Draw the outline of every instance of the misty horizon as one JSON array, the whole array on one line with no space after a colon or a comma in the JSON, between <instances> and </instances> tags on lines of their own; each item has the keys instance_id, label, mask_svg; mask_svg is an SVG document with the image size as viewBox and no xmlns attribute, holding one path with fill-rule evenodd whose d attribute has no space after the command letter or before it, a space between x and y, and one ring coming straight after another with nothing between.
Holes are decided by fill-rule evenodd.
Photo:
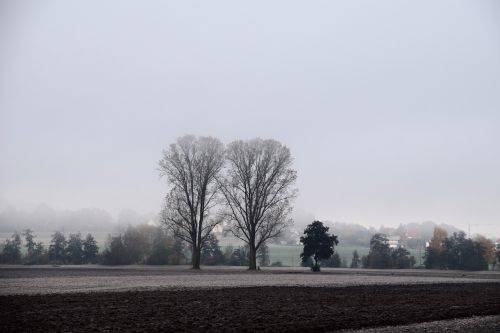
<instances>
[{"instance_id":1,"label":"misty horizon","mask_svg":"<svg viewBox=\"0 0 500 333\"><path fill-rule=\"evenodd\" d=\"M60 231L68 233L81 232L96 232L113 234L122 232L128 227L142 225L162 225L159 214L152 212L143 214L129 209L122 210L115 215L103 209L92 207L83 208L75 210L61 210L53 208L46 204L41 204L21 209L11 206L0 208L0 234L9 235L13 232L20 232L27 228L37 232L51 232ZM333 232L337 232L337 228L354 230L361 228L372 234L379 232L392 235L401 227L413 229L417 226L427 234L429 239L432 231L435 226L443 228L450 233L462 231L473 237L482 235L494 240L498 239L499 235L480 228L478 225L468 225L464 228L451 224L428 220L422 221L412 221L402 222L397 225L381 225L377 226L343 221L337 221L325 219L321 221L331 227ZM300 235L305 227L316 219L313 215L302 212L292 213L293 225L289 228ZM225 231L222 237L227 238Z\"/></svg>"}]
</instances>

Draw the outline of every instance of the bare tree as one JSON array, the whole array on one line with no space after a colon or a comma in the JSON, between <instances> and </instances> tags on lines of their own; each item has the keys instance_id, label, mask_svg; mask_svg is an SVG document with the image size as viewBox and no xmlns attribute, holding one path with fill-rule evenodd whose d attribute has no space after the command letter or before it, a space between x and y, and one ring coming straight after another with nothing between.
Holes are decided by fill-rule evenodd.
<instances>
[{"instance_id":1,"label":"bare tree","mask_svg":"<svg viewBox=\"0 0 500 333\"><path fill-rule=\"evenodd\" d=\"M230 230L235 236L248 244L249 248L249 270L256 270L256 255L259 248L266 240L279 236L282 230L292 222L288 217L292 209L291 201L296 195L297 191L291 187L296 181L296 171L291 168L292 158L289 149L278 141L272 140L253 139L248 141L236 141L228 145L226 152L227 166L226 172L219 182L225 199L226 211L225 217L230 221Z\"/></svg>"},{"instance_id":2,"label":"bare tree","mask_svg":"<svg viewBox=\"0 0 500 333\"><path fill-rule=\"evenodd\" d=\"M210 137L198 137L188 135L177 139L176 144L171 144L168 149L163 151L163 158L159 163L161 176L166 176L169 185L169 189L161 215L162 222L173 232L175 236L189 243L192 249L192 266L195 270L200 268L201 249L208 236L217 224L221 222L221 217L210 216L211 209L216 205L219 189L216 179L224 164L224 146L218 139Z\"/></svg>"}]
</instances>

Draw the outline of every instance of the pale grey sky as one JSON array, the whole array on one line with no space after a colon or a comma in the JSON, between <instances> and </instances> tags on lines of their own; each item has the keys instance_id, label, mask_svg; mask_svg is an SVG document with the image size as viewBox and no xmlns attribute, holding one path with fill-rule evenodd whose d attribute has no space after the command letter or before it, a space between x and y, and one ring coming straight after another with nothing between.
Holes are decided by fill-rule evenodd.
<instances>
[{"instance_id":1,"label":"pale grey sky","mask_svg":"<svg viewBox=\"0 0 500 333\"><path fill-rule=\"evenodd\" d=\"M500 1L253 1L244 3L237 1L0 1L0 203L5 206L44 203L59 208L101 207L115 214L125 207L141 212L158 212L165 190L165 183L158 179L157 163L165 146L186 133L217 136L225 142L256 137L278 139L290 147L295 158L300 194L295 206L298 211L312 213L316 218L378 226L429 220L466 227L467 223L490 224L475 229L500 231Z\"/></svg>"}]
</instances>

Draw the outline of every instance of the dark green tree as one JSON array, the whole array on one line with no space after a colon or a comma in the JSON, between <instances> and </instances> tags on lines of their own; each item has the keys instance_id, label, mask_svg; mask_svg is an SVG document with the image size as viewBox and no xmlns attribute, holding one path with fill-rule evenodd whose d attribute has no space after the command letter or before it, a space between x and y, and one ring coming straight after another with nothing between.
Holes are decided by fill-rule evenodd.
<instances>
[{"instance_id":1,"label":"dark green tree","mask_svg":"<svg viewBox=\"0 0 500 333\"><path fill-rule=\"evenodd\" d=\"M424 260L424 264L425 268L430 269L442 269L446 267L446 262L444 256L444 252L440 249L435 248L430 246L425 249Z\"/></svg>"},{"instance_id":2,"label":"dark green tree","mask_svg":"<svg viewBox=\"0 0 500 333\"><path fill-rule=\"evenodd\" d=\"M331 257L327 259L323 259L320 261L320 265L324 267L330 267L337 268L342 266L342 262L341 258L338 253L334 253Z\"/></svg>"},{"instance_id":3,"label":"dark green tree","mask_svg":"<svg viewBox=\"0 0 500 333\"><path fill-rule=\"evenodd\" d=\"M128 261L132 264L142 263L146 262L147 258L147 253L150 247L147 235L141 228L129 226L125 232L122 237L122 241L126 251L127 262Z\"/></svg>"},{"instance_id":4,"label":"dark green tree","mask_svg":"<svg viewBox=\"0 0 500 333\"><path fill-rule=\"evenodd\" d=\"M468 270L488 270L488 264L484 256L485 250L481 243L471 240L473 239L468 239L465 243L462 249L462 254L463 258L462 265L461 269Z\"/></svg>"},{"instance_id":5,"label":"dark green tree","mask_svg":"<svg viewBox=\"0 0 500 333\"><path fill-rule=\"evenodd\" d=\"M36 244L34 240L33 231L30 229L25 229L22 234L25 238L27 253L28 257L30 257L34 251L36 246Z\"/></svg>"},{"instance_id":6,"label":"dark green tree","mask_svg":"<svg viewBox=\"0 0 500 333\"><path fill-rule=\"evenodd\" d=\"M21 262L21 239L20 235L16 231L11 237L11 239L7 239L4 244L2 252L0 256L1 262L11 264L17 264Z\"/></svg>"},{"instance_id":7,"label":"dark green tree","mask_svg":"<svg viewBox=\"0 0 500 333\"><path fill-rule=\"evenodd\" d=\"M66 256L66 248L67 242L63 233L56 231L52 236L51 242L49 246L49 259L51 262L61 264L65 262Z\"/></svg>"},{"instance_id":8,"label":"dark green tree","mask_svg":"<svg viewBox=\"0 0 500 333\"><path fill-rule=\"evenodd\" d=\"M48 264L48 254L44 246L43 246L42 242L37 242L34 249L32 259L33 259L32 263L35 264Z\"/></svg>"},{"instance_id":9,"label":"dark green tree","mask_svg":"<svg viewBox=\"0 0 500 333\"><path fill-rule=\"evenodd\" d=\"M353 268L359 268L360 264L361 261L358 253L357 250L354 250L353 252L352 259L350 267Z\"/></svg>"},{"instance_id":10,"label":"dark green tree","mask_svg":"<svg viewBox=\"0 0 500 333\"><path fill-rule=\"evenodd\" d=\"M125 265L133 263L128 253L126 246L124 245L123 238L122 234L120 234L110 238L109 244L108 248L104 251L103 256L103 263L107 265Z\"/></svg>"},{"instance_id":11,"label":"dark green tree","mask_svg":"<svg viewBox=\"0 0 500 333\"><path fill-rule=\"evenodd\" d=\"M369 268L368 256L367 255L363 255L361 258L361 266L364 268Z\"/></svg>"},{"instance_id":12,"label":"dark green tree","mask_svg":"<svg viewBox=\"0 0 500 333\"><path fill-rule=\"evenodd\" d=\"M98 245L93 236L89 233L88 233L84 241L83 242L83 262L86 263L91 263L93 264L97 262L97 256L99 249Z\"/></svg>"},{"instance_id":13,"label":"dark green tree","mask_svg":"<svg viewBox=\"0 0 500 333\"><path fill-rule=\"evenodd\" d=\"M201 256L201 263L204 265L216 265L224 263L224 255L221 250L219 244L217 237L213 234L209 234L206 238L204 243L202 247Z\"/></svg>"},{"instance_id":14,"label":"dark green tree","mask_svg":"<svg viewBox=\"0 0 500 333\"><path fill-rule=\"evenodd\" d=\"M323 225L323 223L319 221L315 221L307 226L304 232L304 236L300 237L300 242L303 243L303 251L300 255L304 263L307 259L313 257L314 263L311 269L314 271L320 271L319 261L323 259L327 260L334 254L334 246L338 244L337 236L328 234L329 228Z\"/></svg>"},{"instance_id":15,"label":"dark green tree","mask_svg":"<svg viewBox=\"0 0 500 333\"><path fill-rule=\"evenodd\" d=\"M448 235L446 230L439 227L435 227L433 232L433 236L430 240L428 245L426 248L424 258L424 263L425 267L429 269L436 268L442 269L446 268L447 264L446 252L445 243Z\"/></svg>"},{"instance_id":16,"label":"dark green tree","mask_svg":"<svg viewBox=\"0 0 500 333\"><path fill-rule=\"evenodd\" d=\"M38 264L43 264L47 263L47 258L45 248L41 242L35 242L35 237L31 229L25 229L22 234L25 238L26 245L27 251L26 255L23 260L24 263L29 265Z\"/></svg>"},{"instance_id":17,"label":"dark green tree","mask_svg":"<svg viewBox=\"0 0 500 333\"><path fill-rule=\"evenodd\" d=\"M172 251L167 242L165 241L158 241L160 242L155 242L154 246L153 244L153 249L150 255L147 259L147 264L152 265L164 265L169 264L169 260L171 255L172 255Z\"/></svg>"},{"instance_id":18,"label":"dark green tree","mask_svg":"<svg viewBox=\"0 0 500 333\"><path fill-rule=\"evenodd\" d=\"M79 233L75 233L77 234L70 234L69 238L67 242L66 251L66 259L68 263L78 265L83 263L83 242L81 238L81 234Z\"/></svg>"},{"instance_id":19,"label":"dark green tree","mask_svg":"<svg viewBox=\"0 0 500 333\"><path fill-rule=\"evenodd\" d=\"M425 264L427 268L441 268L448 269L471 270L488 270L488 263L486 260L485 252L486 250L480 242L467 238L465 232L459 232L447 237L443 238L440 250L430 245L426 250L425 257Z\"/></svg>"},{"instance_id":20,"label":"dark green tree","mask_svg":"<svg viewBox=\"0 0 500 333\"><path fill-rule=\"evenodd\" d=\"M303 267L307 267L311 268L313 265L313 261L311 257L304 258L302 258L301 262L301 266Z\"/></svg>"},{"instance_id":21,"label":"dark green tree","mask_svg":"<svg viewBox=\"0 0 500 333\"><path fill-rule=\"evenodd\" d=\"M367 268L391 268L391 253L390 248L388 244L388 238L383 234L378 233L373 235L370 241L370 250L366 260L367 260Z\"/></svg>"},{"instance_id":22,"label":"dark green tree","mask_svg":"<svg viewBox=\"0 0 500 333\"><path fill-rule=\"evenodd\" d=\"M474 270L486 270L488 267L486 260L484 258L484 249L479 242L476 242L471 239L467 238L465 232L458 232L447 238L444 242L444 249L443 260L445 261L447 269Z\"/></svg>"},{"instance_id":23,"label":"dark green tree","mask_svg":"<svg viewBox=\"0 0 500 333\"><path fill-rule=\"evenodd\" d=\"M233 252L230 259L230 265L233 266L244 266L248 265L249 261L249 251L248 246L241 246L237 248L233 250Z\"/></svg>"},{"instance_id":24,"label":"dark green tree","mask_svg":"<svg viewBox=\"0 0 500 333\"><path fill-rule=\"evenodd\" d=\"M415 258L412 256L410 256L410 252L406 249L402 247L398 247L398 248L391 250L392 268L403 269L412 268L415 264Z\"/></svg>"}]
</instances>

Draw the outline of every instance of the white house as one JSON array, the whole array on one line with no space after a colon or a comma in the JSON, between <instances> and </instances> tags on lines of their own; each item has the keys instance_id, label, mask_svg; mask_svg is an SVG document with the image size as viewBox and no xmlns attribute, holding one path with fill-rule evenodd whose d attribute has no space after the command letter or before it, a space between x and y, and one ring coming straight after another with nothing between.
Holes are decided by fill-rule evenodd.
<instances>
[{"instance_id":1,"label":"white house","mask_svg":"<svg viewBox=\"0 0 500 333\"><path fill-rule=\"evenodd\" d=\"M398 248L400 244L400 236L389 236L388 238L388 242L387 242L390 248Z\"/></svg>"}]
</instances>

